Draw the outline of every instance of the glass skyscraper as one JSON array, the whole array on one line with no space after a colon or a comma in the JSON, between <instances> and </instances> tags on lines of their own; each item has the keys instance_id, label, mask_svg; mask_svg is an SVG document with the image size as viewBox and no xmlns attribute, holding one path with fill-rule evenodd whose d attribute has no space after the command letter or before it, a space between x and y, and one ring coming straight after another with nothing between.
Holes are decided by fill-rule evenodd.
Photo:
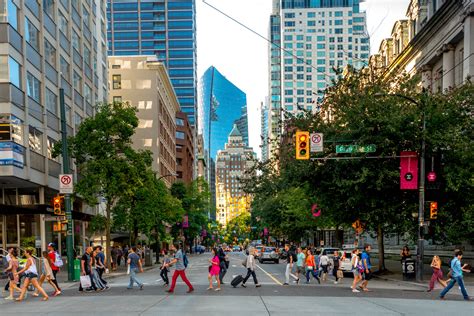
<instances>
[{"instance_id":1,"label":"glass skyscraper","mask_svg":"<svg viewBox=\"0 0 474 316\"><path fill-rule=\"evenodd\" d=\"M108 0L107 12L108 22L108 55L155 55L167 66L170 78L175 89L182 111L187 113L190 122L194 127L197 119L197 71L196 44L196 9L195 0Z\"/></svg>"}]
</instances>

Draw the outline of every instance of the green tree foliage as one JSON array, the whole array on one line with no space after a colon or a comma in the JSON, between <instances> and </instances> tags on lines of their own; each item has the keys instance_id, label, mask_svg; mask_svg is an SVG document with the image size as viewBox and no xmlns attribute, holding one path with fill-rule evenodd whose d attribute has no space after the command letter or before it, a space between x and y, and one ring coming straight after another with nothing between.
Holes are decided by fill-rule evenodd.
<instances>
[{"instance_id":1,"label":"green tree foliage","mask_svg":"<svg viewBox=\"0 0 474 316\"><path fill-rule=\"evenodd\" d=\"M225 242L229 244L233 244L236 239L244 239L249 237L250 229L250 222L251 218L250 213L244 213L229 221L225 229Z\"/></svg>"}]
</instances>

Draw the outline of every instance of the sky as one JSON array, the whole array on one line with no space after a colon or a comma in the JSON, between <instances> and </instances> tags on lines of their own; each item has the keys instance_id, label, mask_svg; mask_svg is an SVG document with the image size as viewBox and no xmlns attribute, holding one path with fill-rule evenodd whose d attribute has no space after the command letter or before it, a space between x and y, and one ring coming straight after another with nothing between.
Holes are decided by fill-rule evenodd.
<instances>
[{"instance_id":1,"label":"sky","mask_svg":"<svg viewBox=\"0 0 474 316\"><path fill-rule=\"evenodd\" d=\"M203 0L196 0L197 6L197 39L198 77L199 79L208 67L214 66L229 80L247 94L247 103L249 126L249 140L250 144L260 157L260 105L268 94L268 42L205 4ZM399 18L403 20L410 0L368 0L361 5L361 9L367 11L367 26L371 39L371 53L376 53L382 40L390 35L393 25ZM272 7L272 0L204 0L207 2L266 38L268 37L268 25Z\"/></svg>"}]
</instances>

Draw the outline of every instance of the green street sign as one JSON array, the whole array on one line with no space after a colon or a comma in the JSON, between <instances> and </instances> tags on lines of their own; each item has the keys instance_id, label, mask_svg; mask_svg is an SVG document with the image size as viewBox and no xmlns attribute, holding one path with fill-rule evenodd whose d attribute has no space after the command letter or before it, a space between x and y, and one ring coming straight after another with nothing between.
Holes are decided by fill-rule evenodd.
<instances>
[{"instance_id":1,"label":"green street sign","mask_svg":"<svg viewBox=\"0 0 474 316\"><path fill-rule=\"evenodd\" d=\"M376 151L376 147L373 143L369 145L337 145L336 148L336 153L346 154L359 153L372 153Z\"/></svg>"}]
</instances>

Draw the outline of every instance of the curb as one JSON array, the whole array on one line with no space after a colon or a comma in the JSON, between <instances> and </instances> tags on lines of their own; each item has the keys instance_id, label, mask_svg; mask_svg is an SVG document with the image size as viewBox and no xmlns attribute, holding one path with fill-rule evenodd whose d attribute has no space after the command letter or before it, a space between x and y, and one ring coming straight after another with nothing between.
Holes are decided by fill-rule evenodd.
<instances>
[{"instance_id":1,"label":"curb","mask_svg":"<svg viewBox=\"0 0 474 316\"><path fill-rule=\"evenodd\" d=\"M394 282L400 282L408 284L419 287L426 288L427 286L428 285L420 283L408 281L396 279L391 278L383 276L375 275L373 275L373 277L379 279Z\"/></svg>"}]
</instances>

